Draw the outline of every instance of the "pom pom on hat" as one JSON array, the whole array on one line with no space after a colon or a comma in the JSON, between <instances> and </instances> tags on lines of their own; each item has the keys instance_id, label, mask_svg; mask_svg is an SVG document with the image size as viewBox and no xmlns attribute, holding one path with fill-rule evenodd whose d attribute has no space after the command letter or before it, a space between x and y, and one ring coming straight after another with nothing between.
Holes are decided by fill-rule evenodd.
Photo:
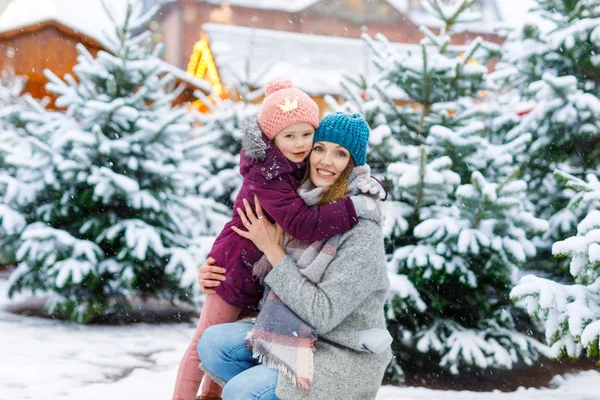
<instances>
[{"instance_id":1,"label":"pom pom on hat","mask_svg":"<svg viewBox=\"0 0 600 400\"><path fill-rule=\"evenodd\" d=\"M289 80L284 78L276 78L266 83L265 88L265 93L267 96L277 91L284 89L292 88L293 87L293 83Z\"/></svg>"},{"instance_id":2,"label":"pom pom on hat","mask_svg":"<svg viewBox=\"0 0 600 400\"><path fill-rule=\"evenodd\" d=\"M275 78L265 84L265 97L263 101L259 112L258 119L259 125L266 136L271 140L284 129L289 126L298 123L308 123L316 129L319 124L319 110L317 104L303 91L293 86L290 80L283 78Z\"/></svg>"}]
</instances>

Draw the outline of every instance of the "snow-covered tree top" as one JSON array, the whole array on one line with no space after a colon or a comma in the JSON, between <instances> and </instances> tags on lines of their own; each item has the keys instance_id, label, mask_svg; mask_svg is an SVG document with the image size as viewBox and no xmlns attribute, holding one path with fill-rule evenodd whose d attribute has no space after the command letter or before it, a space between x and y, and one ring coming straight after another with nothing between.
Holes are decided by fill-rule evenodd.
<instances>
[{"instance_id":1,"label":"snow-covered tree top","mask_svg":"<svg viewBox=\"0 0 600 400\"><path fill-rule=\"evenodd\" d=\"M460 29L479 33L493 33L497 30L505 27L509 25L505 17L503 1L495 0L478 0L474 2L470 0L459 0L455 1L441 0L421 0L422 7L412 10L408 10L408 14L415 24L433 27L440 27L445 24L436 17L438 9L448 18L455 14L459 10L463 4L467 3L467 10L460 13L460 18L456 20L456 24ZM472 9L471 3L477 3L480 7L478 11ZM514 12L514 6L510 13ZM518 11L521 7L516 7Z\"/></svg>"},{"instance_id":2,"label":"snow-covered tree top","mask_svg":"<svg viewBox=\"0 0 600 400\"><path fill-rule=\"evenodd\" d=\"M106 36L105 32L112 24L105 11L100 0L75 1L71 0L12 0L0 15L0 33L9 31L49 21L55 21L104 44ZM121 20L125 17L127 1L121 0L103 0L111 11L114 18Z\"/></svg>"}]
</instances>

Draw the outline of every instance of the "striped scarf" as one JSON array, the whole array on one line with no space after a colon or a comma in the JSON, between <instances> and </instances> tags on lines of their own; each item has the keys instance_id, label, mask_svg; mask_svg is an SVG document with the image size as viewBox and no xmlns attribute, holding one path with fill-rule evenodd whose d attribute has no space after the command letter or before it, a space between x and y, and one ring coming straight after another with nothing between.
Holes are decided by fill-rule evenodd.
<instances>
[{"instance_id":1,"label":"striped scarf","mask_svg":"<svg viewBox=\"0 0 600 400\"><path fill-rule=\"evenodd\" d=\"M305 393L310 390L313 374L313 354L318 334L313 327L306 323L283 303L275 293L265 284L265 290L259 314L254 327L248 334L248 346L253 350L253 357L272 368L277 369L293 380L296 385ZM314 242L306 242L291 238L286 235L284 239L284 246L286 253L296 264L301 274L314 284L319 283L330 262L335 258L340 241L340 235ZM298 192L308 206L314 206L319 202L326 190L312 186L311 182L307 181L300 188ZM272 268L265 255L253 266L253 273L263 280ZM349 194L356 194L357 190L354 184L370 172L367 168L356 167L349 181Z\"/></svg>"},{"instance_id":2,"label":"striped scarf","mask_svg":"<svg viewBox=\"0 0 600 400\"><path fill-rule=\"evenodd\" d=\"M276 368L290 378L304 393L309 391L313 376L313 357L314 345L317 339L317 331L313 327L306 323L283 303L275 293L265 283L265 294L263 298L261 308L253 328L248 335L249 346L252 350L253 357L272 368ZM298 267L303 275L313 283L318 283L325 270L337 252L337 246L339 242L339 235L325 241L321 240L311 243L295 240L288 241L285 252L294 260L299 256L305 260L314 259L309 265L298 263ZM319 280L315 280L309 275L318 276ZM304 274L304 270L310 274Z\"/></svg>"}]
</instances>

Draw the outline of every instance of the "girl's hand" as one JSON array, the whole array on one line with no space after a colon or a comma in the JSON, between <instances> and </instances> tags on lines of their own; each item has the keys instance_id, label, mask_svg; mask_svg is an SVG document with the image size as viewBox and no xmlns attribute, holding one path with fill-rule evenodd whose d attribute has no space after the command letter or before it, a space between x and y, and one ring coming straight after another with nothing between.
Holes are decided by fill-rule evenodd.
<instances>
[{"instance_id":1,"label":"girl's hand","mask_svg":"<svg viewBox=\"0 0 600 400\"><path fill-rule=\"evenodd\" d=\"M216 287L220 285L222 281L226 280L225 273L226 272L225 268L220 267L213 265L217 262L210 256L203 265L199 267L198 279L202 292L206 294L212 294L217 293L212 288Z\"/></svg>"},{"instance_id":2,"label":"girl's hand","mask_svg":"<svg viewBox=\"0 0 600 400\"><path fill-rule=\"evenodd\" d=\"M245 208L245 212L241 208L236 209L248 231L244 231L234 226L232 229L241 236L252 241L257 247L261 251L266 255L270 263L274 266L285 256L285 252L283 248L283 231L279 225L270 223L264 216L263 210L257 197L255 197L256 216L246 199L243 200Z\"/></svg>"},{"instance_id":3,"label":"girl's hand","mask_svg":"<svg viewBox=\"0 0 600 400\"><path fill-rule=\"evenodd\" d=\"M362 193L376 196L381 200L385 200L388 194L384 184L371 176L371 170L369 166L365 164L364 166L355 167L351 174L349 185L350 192L353 192L355 188Z\"/></svg>"}]
</instances>

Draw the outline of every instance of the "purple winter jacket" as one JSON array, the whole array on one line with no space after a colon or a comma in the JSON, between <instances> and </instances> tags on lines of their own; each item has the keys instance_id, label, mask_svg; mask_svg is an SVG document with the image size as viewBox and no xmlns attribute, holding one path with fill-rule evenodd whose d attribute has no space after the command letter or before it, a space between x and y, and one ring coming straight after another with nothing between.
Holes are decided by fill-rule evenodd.
<instances>
[{"instance_id":1,"label":"purple winter jacket","mask_svg":"<svg viewBox=\"0 0 600 400\"><path fill-rule=\"evenodd\" d=\"M263 291L262 284L252 276L252 267L262 257L262 253L251 241L240 236L231 229L232 225L245 230L241 219L235 210L244 207L242 200L246 198L254 210L254 194L258 197L267 218L272 222L277 222L288 235L303 241L316 241L346 232L359 222L352 202L349 197L311 210L297 194L298 182L303 176L306 168L306 163L295 164L288 160L262 133L257 123L253 122L245 131L240 162L240 172L244 179L234 204L233 219L227 223L215 241L209 255L216 260L216 265L226 268L226 280L214 289L218 295L231 305L247 310L257 310Z\"/></svg>"}]
</instances>

